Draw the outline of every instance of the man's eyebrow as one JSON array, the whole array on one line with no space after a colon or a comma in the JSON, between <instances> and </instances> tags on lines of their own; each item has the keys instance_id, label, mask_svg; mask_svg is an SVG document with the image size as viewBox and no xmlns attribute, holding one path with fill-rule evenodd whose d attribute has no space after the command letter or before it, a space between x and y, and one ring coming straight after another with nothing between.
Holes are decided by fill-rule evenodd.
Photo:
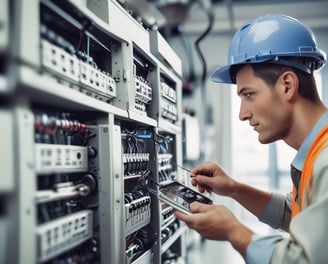
<instances>
[{"instance_id":1,"label":"man's eyebrow","mask_svg":"<svg viewBox=\"0 0 328 264\"><path fill-rule=\"evenodd\" d=\"M246 89L248 88L245 87L241 88L238 92L237 90L237 95L240 96L245 90Z\"/></svg>"}]
</instances>

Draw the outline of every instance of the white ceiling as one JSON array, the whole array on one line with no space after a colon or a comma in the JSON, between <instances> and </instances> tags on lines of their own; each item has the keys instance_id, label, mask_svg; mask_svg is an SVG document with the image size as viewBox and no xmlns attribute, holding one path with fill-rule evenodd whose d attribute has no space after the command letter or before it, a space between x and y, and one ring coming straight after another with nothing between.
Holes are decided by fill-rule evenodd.
<instances>
[{"instance_id":1,"label":"white ceiling","mask_svg":"<svg viewBox=\"0 0 328 264\"><path fill-rule=\"evenodd\" d=\"M215 18L214 26L211 32L234 32L242 25L246 22L256 17L269 13L278 13L291 16L301 21L313 29L328 29L328 0L116 0L126 8L132 12L134 16L141 18L146 26L151 27L155 22L160 28L166 26L173 27L180 24L184 25L185 33L198 34L202 32L206 29L208 22L206 11L211 11Z\"/></svg>"},{"instance_id":2,"label":"white ceiling","mask_svg":"<svg viewBox=\"0 0 328 264\"><path fill-rule=\"evenodd\" d=\"M166 19L166 23L172 25L183 24L186 33L202 33L206 27L208 20L206 12L210 12L214 15L215 21L211 32L233 32L246 22L256 17L269 13L278 13L288 15L296 18L309 26L313 29L328 29L328 0L291 0L289 1L283 0L198 0L157 0L157 7ZM148 16L155 15L148 13Z\"/></svg>"},{"instance_id":3,"label":"white ceiling","mask_svg":"<svg viewBox=\"0 0 328 264\"><path fill-rule=\"evenodd\" d=\"M247 0L242 1L224 0L224 2L214 4L210 7L215 17L215 21L211 32L221 32L234 31L246 22L258 16L268 13L279 13L288 15L296 18L306 24L313 29L328 29L328 0L288 1L271 1ZM189 14L184 24L185 31L189 33L198 33L203 32L207 24L207 19L206 12L196 1L189 10Z\"/></svg>"}]
</instances>

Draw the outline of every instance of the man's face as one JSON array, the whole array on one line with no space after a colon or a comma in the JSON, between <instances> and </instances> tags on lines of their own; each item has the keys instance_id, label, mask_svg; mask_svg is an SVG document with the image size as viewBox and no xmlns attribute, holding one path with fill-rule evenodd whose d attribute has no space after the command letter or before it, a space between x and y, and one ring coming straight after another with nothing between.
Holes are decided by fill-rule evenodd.
<instances>
[{"instance_id":1,"label":"man's face","mask_svg":"<svg viewBox=\"0 0 328 264\"><path fill-rule=\"evenodd\" d=\"M259 135L258 138L261 143L270 143L277 140L285 138L288 133L292 120L290 108L283 95L284 88L281 81L278 80L275 87L271 87L261 79L255 76L254 75L252 67L250 65L246 65L238 72L236 78L237 88L237 92L241 99L239 118L243 121L248 120L250 124Z\"/></svg>"}]
</instances>

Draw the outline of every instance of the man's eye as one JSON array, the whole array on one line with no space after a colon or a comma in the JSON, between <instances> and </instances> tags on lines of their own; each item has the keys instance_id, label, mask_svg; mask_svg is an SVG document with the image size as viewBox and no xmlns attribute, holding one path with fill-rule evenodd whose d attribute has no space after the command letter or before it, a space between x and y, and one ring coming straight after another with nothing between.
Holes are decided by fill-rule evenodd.
<instances>
[{"instance_id":1,"label":"man's eye","mask_svg":"<svg viewBox=\"0 0 328 264\"><path fill-rule=\"evenodd\" d=\"M251 93L245 93L244 96L248 99L252 99L252 95L254 94Z\"/></svg>"}]
</instances>

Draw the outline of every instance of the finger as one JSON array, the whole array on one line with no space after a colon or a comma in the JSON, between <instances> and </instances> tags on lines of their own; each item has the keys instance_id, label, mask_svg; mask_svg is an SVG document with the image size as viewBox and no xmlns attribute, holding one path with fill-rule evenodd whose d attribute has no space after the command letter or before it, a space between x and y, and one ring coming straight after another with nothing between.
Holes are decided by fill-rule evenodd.
<instances>
[{"instance_id":1,"label":"finger","mask_svg":"<svg viewBox=\"0 0 328 264\"><path fill-rule=\"evenodd\" d=\"M174 214L176 218L177 218L187 223L187 224L191 221L190 216L191 215L188 215L180 211L176 210L175 210Z\"/></svg>"},{"instance_id":2,"label":"finger","mask_svg":"<svg viewBox=\"0 0 328 264\"><path fill-rule=\"evenodd\" d=\"M206 191L210 193L211 193L213 189L211 187L207 186L206 187Z\"/></svg>"},{"instance_id":3,"label":"finger","mask_svg":"<svg viewBox=\"0 0 328 264\"><path fill-rule=\"evenodd\" d=\"M189 205L189 207L191 212L194 213L201 213L206 212L213 206L211 205L205 204L198 202L194 202Z\"/></svg>"},{"instance_id":4,"label":"finger","mask_svg":"<svg viewBox=\"0 0 328 264\"><path fill-rule=\"evenodd\" d=\"M191 170L191 173L195 175L200 174L202 174L208 170L206 166L204 165L206 164L201 164L197 166Z\"/></svg>"},{"instance_id":5,"label":"finger","mask_svg":"<svg viewBox=\"0 0 328 264\"><path fill-rule=\"evenodd\" d=\"M211 177L203 176L199 175L197 176L193 179L196 183L197 185L202 187L202 189L203 187L205 192L205 189L210 188L213 184L214 179Z\"/></svg>"},{"instance_id":6,"label":"finger","mask_svg":"<svg viewBox=\"0 0 328 264\"><path fill-rule=\"evenodd\" d=\"M191 173L195 175L200 174L210 175L213 174L213 168L212 164L214 163L210 162L206 162L208 163L204 163L197 166L191 170Z\"/></svg>"},{"instance_id":7,"label":"finger","mask_svg":"<svg viewBox=\"0 0 328 264\"><path fill-rule=\"evenodd\" d=\"M193 186L197 186L197 180L194 178L192 178L191 183Z\"/></svg>"},{"instance_id":8,"label":"finger","mask_svg":"<svg viewBox=\"0 0 328 264\"><path fill-rule=\"evenodd\" d=\"M205 188L207 187L198 183L196 178L193 178L191 182L191 184L195 187L197 186L198 187L198 191L202 193L204 193L207 188Z\"/></svg>"}]
</instances>

